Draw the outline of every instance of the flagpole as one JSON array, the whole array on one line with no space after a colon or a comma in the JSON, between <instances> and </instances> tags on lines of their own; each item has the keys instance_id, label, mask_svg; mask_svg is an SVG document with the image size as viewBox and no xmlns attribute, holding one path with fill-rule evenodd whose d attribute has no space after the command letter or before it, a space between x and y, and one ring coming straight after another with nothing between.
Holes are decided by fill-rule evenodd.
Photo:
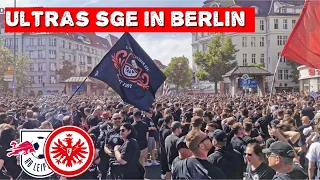
<instances>
[{"instance_id":1,"label":"flagpole","mask_svg":"<svg viewBox=\"0 0 320 180\"><path fill-rule=\"evenodd\" d=\"M270 92L270 96L268 104L268 107L270 107L270 102L272 97L274 86L275 80L277 73L278 68L280 60L281 60L282 56L280 55L277 63L275 69L273 76L273 78Z\"/></svg>"}]
</instances>

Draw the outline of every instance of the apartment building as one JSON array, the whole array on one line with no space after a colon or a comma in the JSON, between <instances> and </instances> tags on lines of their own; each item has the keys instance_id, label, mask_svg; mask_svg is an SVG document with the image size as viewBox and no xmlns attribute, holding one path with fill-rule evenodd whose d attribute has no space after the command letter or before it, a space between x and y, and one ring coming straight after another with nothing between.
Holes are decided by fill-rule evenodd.
<instances>
[{"instance_id":1,"label":"apartment building","mask_svg":"<svg viewBox=\"0 0 320 180\"><path fill-rule=\"evenodd\" d=\"M255 33L224 33L225 36L231 37L234 44L239 51L236 56L236 59L239 66L245 66L261 62L269 72L274 73L280 54L302 10L304 4L303 0L290 1L288 0L208 0L204 2L203 7L251 7L255 8L256 15L255 20ZM290 91L297 90L300 86L292 82L290 75L292 71L291 67L286 65L286 58L281 58L277 72L275 84L275 90L280 91ZM192 48L193 52L199 51L207 51L209 42L214 35L214 33L192 33ZM269 91L270 90L273 76L267 78ZM197 72L197 67L193 61L193 71Z\"/></svg>"},{"instance_id":2,"label":"apartment building","mask_svg":"<svg viewBox=\"0 0 320 180\"><path fill-rule=\"evenodd\" d=\"M93 68L97 65L106 53L110 50L113 45L117 42L118 38L112 35L108 35L104 38L99 36L94 33L20 33L16 35L16 44L17 54L20 55L24 53L28 55L32 61L27 68L31 82L29 89L30 93L41 94L52 94L61 93L64 89L64 84L60 83L60 78L56 71L62 68L64 61L70 61L72 64L77 66L75 73L76 76L82 76L91 72ZM9 48L13 53L13 33L4 33L4 25L0 26L1 30L0 38L3 39L5 47Z\"/></svg>"}]
</instances>

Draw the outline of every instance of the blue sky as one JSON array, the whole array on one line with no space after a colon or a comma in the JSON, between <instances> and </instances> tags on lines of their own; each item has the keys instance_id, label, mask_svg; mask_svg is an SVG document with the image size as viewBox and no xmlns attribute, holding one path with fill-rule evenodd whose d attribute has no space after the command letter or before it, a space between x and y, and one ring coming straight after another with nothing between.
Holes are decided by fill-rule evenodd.
<instances>
[{"instance_id":1,"label":"blue sky","mask_svg":"<svg viewBox=\"0 0 320 180\"><path fill-rule=\"evenodd\" d=\"M167 65L170 61L172 57L185 56L190 60L190 67L191 65L192 52L191 41L191 33L133 33L133 35L137 41L144 49L149 55L152 59L156 59L160 60L163 64ZM39 6L48 7L202 7L204 0L16 0L18 7L35 7ZM14 0L0 0L0 7L12 7ZM110 33L118 37L120 37L122 33ZM98 33L102 37L106 35L106 33Z\"/></svg>"}]
</instances>

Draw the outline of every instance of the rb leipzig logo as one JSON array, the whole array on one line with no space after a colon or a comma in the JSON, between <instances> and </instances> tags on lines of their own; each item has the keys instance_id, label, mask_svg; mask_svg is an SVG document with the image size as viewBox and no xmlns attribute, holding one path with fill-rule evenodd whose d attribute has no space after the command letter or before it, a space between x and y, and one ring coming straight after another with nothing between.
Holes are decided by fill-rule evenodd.
<instances>
[{"instance_id":1,"label":"rb leipzig logo","mask_svg":"<svg viewBox=\"0 0 320 180\"><path fill-rule=\"evenodd\" d=\"M63 126L53 131L48 137L45 144L44 151L45 160L50 169L59 175L69 178L76 177L86 172L93 162L95 153L95 149L94 144L91 138L87 132L75 126Z\"/></svg>"},{"instance_id":2,"label":"rb leipzig logo","mask_svg":"<svg viewBox=\"0 0 320 180\"><path fill-rule=\"evenodd\" d=\"M24 129L20 131L20 143L13 141L9 144L13 147L6 151L12 151L7 153L7 157L15 156L19 156L20 161L20 165L23 171L30 176L36 178L45 178L53 175L52 170L46 165L44 153L44 147L46 139L53 130L48 130L34 129L30 130Z\"/></svg>"}]
</instances>

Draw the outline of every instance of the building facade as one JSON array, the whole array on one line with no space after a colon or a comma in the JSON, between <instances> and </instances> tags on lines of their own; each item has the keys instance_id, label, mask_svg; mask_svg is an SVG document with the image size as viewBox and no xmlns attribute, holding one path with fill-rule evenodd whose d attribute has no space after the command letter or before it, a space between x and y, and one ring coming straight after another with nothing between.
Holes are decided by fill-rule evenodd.
<instances>
[{"instance_id":1,"label":"building facade","mask_svg":"<svg viewBox=\"0 0 320 180\"><path fill-rule=\"evenodd\" d=\"M17 55L27 54L32 61L26 68L30 77L30 84L28 89L29 93L37 95L38 94L53 94L62 93L65 87L56 71L61 69L64 61L69 61L71 64L76 66L75 72L73 72L75 76L81 76L86 75L91 72L94 67L98 64L103 57L117 41L117 37L110 35L104 38L99 36L94 33L16 33L16 51ZM13 42L14 38L13 33L4 33L4 24L2 24L0 38L4 41L4 46L13 52L14 43Z\"/></svg>"},{"instance_id":2,"label":"building facade","mask_svg":"<svg viewBox=\"0 0 320 180\"><path fill-rule=\"evenodd\" d=\"M305 66L300 66L297 68L299 71L299 83L300 89L301 91L309 93L313 91L315 92L319 92L320 90L320 69L316 69Z\"/></svg>"},{"instance_id":3,"label":"building facade","mask_svg":"<svg viewBox=\"0 0 320 180\"><path fill-rule=\"evenodd\" d=\"M304 4L303 0L294 1L280 0L255 0L249 1L245 0L206 0L203 7L251 7L255 8L256 15L255 22L255 33L224 33L224 35L232 38L232 42L235 44L237 49L239 50L236 55L238 66L246 66L253 64L262 63L265 69L270 72L274 73L280 54L302 10ZM299 88L297 84L292 82L290 75L293 69L286 64L287 59L281 57L275 80L275 90L280 91L284 90L291 91L297 90ZM208 51L208 45L215 33L192 33L192 49L193 53L197 51ZM267 84L270 91L273 76L267 78ZM193 60L193 71L197 72L197 68Z\"/></svg>"}]
</instances>

